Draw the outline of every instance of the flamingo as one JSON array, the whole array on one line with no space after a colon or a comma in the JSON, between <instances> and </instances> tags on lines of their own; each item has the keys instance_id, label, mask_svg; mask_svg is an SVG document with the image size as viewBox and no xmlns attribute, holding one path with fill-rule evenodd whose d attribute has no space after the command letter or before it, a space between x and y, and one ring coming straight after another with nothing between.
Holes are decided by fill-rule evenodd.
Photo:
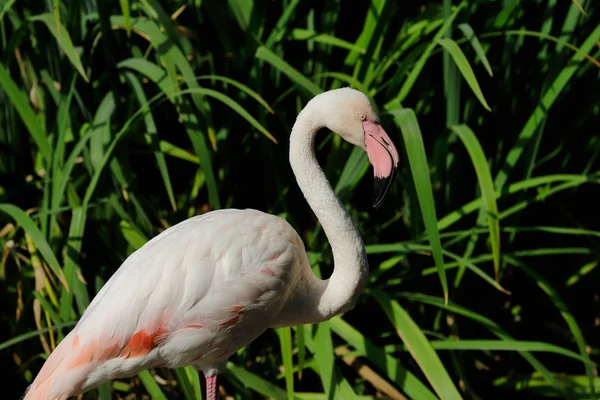
<instances>
[{"instance_id":1,"label":"flamingo","mask_svg":"<svg viewBox=\"0 0 600 400\"><path fill-rule=\"evenodd\" d=\"M378 207L389 189L399 158L396 148L383 128L367 96L352 88L341 88L322 93L312 98L298 115L291 132L289 160L300 189L322 226L333 251L334 269L329 279L321 280L312 272L302 239L287 221L278 217L255 210L222 209L190 218L165 230L129 256L98 293L73 329L50 355L24 396L25 400L62 400L85 392L113 379L130 377L146 369L157 367L176 368L191 365L204 376L207 400L217 399L217 376L224 368L229 357L270 328L322 322L353 308L368 277L368 262L362 238L317 162L314 149L315 136L321 128L328 128L350 143L365 150L374 171L374 206Z\"/></svg>"}]
</instances>

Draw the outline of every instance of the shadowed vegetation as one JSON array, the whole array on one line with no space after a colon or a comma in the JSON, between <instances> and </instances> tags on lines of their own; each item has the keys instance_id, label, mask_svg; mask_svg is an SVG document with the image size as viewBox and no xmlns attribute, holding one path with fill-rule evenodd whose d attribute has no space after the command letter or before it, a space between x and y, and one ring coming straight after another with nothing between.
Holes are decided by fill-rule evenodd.
<instances>
[{"instance_id":1,"label":"shadowed vegetation","mask_svg":"<svg viewBox=\"0 0 600 400\"><path fill-rule=\"evenodd\" d=\"M288 162L288 137L296 115L315 93L348 85L369 95L402 156L400 167L385 203L378 209L371 208L372 178L366 154L327 131L319 135L317 157L366 241L371 269L370 283L355 309L322 324L270 330L232 357L220 385L222 394L237 399L357 399L598 398L600 389L597 367L599 356L600 141L600 32L598 3L589 0L363 1L172 0L66 1L0 0L0 292L2 299L0 353L8 399L22 394L54 347L74 325L95 294L129 255L164 229L194 215L221 208L254 208L284 217L301 233L316 273L328 277L333 261L327 240L297 187ZM201 391L195 370L187 368L176 370L158 369L106 384L82 398L196 399Z\"/></svg>"}]
</instances>

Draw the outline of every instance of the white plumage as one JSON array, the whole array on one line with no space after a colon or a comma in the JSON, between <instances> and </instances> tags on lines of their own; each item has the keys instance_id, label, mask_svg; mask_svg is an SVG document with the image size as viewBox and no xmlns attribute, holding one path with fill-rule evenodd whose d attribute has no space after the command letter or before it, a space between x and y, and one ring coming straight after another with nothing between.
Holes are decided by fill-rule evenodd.
<instances>
[{"instance_id":1,"label":"white plumage","mask_svg":"<svg viewBox=\"0 0 600 400\"><path fill-rule=\"evenodd\" d=\"M25 399L62 400L95 387L108 380L135 375L145 369L162 366L173 368L192 365L207 376L207 393L210 400L216 397L216 377L232 354L252 341L270 327L319 322L352 308L366 280L368 267L362 239L316 161L313 148L314 136L321 127L328 127L352 143L365 148L366 136L370 131L383 148L368 156L389 156L389 169L377 175L391 179L398 160L397 151L383 130L367 98L361 93L351 89L338 89L315 97L299 115L290 138L290 162L305 197L319 219L332 246L336 269L329 280L320 280L312 273L301 238L285 220L256 210L218 210L186 220L162 232L129 257L95 297L77 325L52 353L26 394Z\"/></svg>"}]
</instances>

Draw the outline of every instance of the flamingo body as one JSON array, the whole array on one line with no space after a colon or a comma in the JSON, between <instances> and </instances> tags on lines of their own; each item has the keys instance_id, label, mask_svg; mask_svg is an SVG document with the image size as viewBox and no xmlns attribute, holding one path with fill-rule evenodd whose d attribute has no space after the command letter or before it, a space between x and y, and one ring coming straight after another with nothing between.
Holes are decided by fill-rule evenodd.
<instances>
[{"instance_id":1,"label":"flamingo body","mask_svg":"<svg viewBox=\"0 0 600 400\"><path fill-rule=\"evenodd\" d=\"M40 373L39 392L53 399L84 392L110 380L133 375L145 369L160 366L174 368L191 365L210 374L212 369L220 370L227 359L240 348L247 345L277 322L277 317L304 268L310 269L303 244L299 236L285 220L259 211L227 209L215 211L189 219L167 229L131 255L98 293L77 325L52 354ZM234 230L237 235L223 235Z\"/></svg>"},{"instance_id":2,"label":"flamingo body","mask_svg":"<svg viewBox=\"0 0 600 400\"><path fill-rule=\"evenodd\" d=\"M162 232L129 257L96 296L76 326L51 354L25 395L25 400L64 400L113 379L132 376L148 368L163 366L173 368L190 365L203 372L206 379L208 400L216 400L216 379L229 357L271 327L321 322L352 308L368 278L368 263L362 238L319 165L314 152L314 138L321 128L328 128L349 142L365 150L374 169L374 206L379 206L390 186L399 157L391 140L384 130L367 97L355 89L343 88L322 93L310 100L298 116L290 137L290 164L302 193L321 224L331 246L335 268L329 279L321 280L312 273L301 238L285 220L256 210L219 210L188 219Z\"/></svg>"}]
</instances>

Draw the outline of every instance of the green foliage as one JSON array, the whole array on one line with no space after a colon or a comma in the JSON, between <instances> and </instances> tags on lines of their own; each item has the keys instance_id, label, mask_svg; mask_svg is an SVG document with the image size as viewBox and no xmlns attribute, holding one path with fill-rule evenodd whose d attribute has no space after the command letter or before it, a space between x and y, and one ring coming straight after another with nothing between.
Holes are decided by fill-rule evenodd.
<instances>
[{"instance_id":1,"label":"green foliage","mask_svg":"<svg viewBox=\"0 0 600 400\"><path fill-rule=\"evenodd\" d=\"M400 170L384 205L372 210L370 169L364 152L325 131L317 141L317 157L366 241L371 269L369 286L354 309L323 324L271 330L232 357L220 381L222 391L236 399L404 399L518 397L597 398L599 383L598 247L600 235L600 143L597 124L600 108L598 4L590 1L507 1L371 2L231 0L222 3L196 0L24 1L0 1L0 291L3 300L0 363L9 366L7 398L21 396L48 354L73 326L90 301L128 255L164 229L191 216L224 207L260 209L286 218L302 236L317 274L330 275L333 261L326 237L302 197L288 165L287 140L296 115L313 95L342 86L352 86L368 94L401 154ZM172 371L160 368L105 384L84 398L199 398L201 382L192 367Z\"/></svg>"}]
</instances>

